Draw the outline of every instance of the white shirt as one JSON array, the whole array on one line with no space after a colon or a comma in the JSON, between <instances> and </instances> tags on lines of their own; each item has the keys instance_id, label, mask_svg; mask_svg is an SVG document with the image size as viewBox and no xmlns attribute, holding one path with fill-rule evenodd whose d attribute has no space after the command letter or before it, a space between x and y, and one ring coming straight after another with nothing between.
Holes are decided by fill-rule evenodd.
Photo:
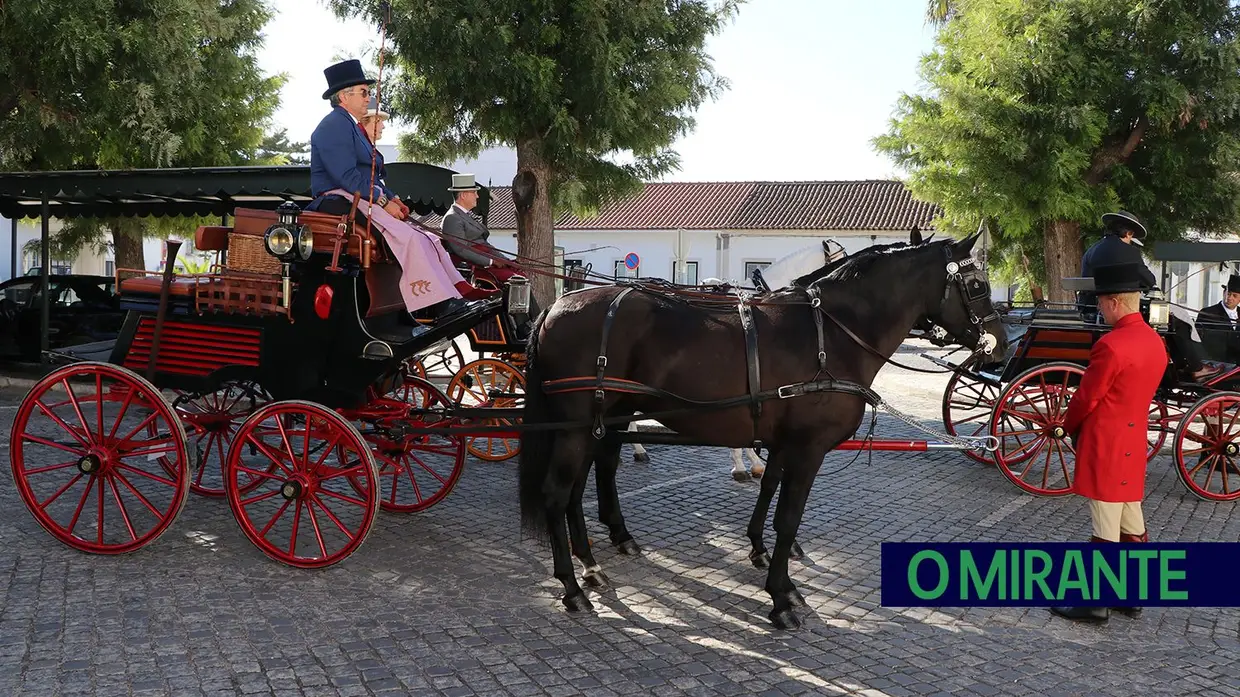
<instances>
[{"instance_id":1,"label":"white shirt","mask_svg":"<svg viewBox=\"0 0 1240 697\"><path fill-rule=\"evenodd\" d=\"M1229 308L1223 303L1223 308L1225 312L1229 318L1233 323L1237 321L1240 316L1240 307L1233 309Z\"/></svg>"}]
</instances>

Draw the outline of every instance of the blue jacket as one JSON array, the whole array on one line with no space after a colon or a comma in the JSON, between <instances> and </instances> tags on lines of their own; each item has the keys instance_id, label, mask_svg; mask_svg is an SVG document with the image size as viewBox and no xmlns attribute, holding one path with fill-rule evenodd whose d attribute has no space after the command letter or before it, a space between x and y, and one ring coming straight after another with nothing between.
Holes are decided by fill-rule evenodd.
<instances>
[{"instance_id":1,"label":"blue jacket","mask_svg":"<svg viewBox=\"0 0 1240 697\"><path fill-rule=\"evenodd\" d=\"M1098 267L1130 263L1141 264L1141 275L1146 286L1153 289L1159 282L1145 264L1140 248L1135 245L1126 243L1116 234L1106 234L1102 239L1090 247L1081 258L1081 277L1092 277ZM1079 309L1096 307L1097 295L1091 291L1078 291L1077 296Z\"/></svg>"},{"instance_id":2,"label":"blue jacket","mask_svg":"<svg viewBox=\"0 0 1240 697\"><path fill-rule=\"evenodd\" d=\"M372 192L375 201L383 194L392 199L396 194L384 184L386 174L382 154L375 150L351 115L340 107L335 107L321 121L311 135L311 189L315 199L306 206L306 210L317 210L318 206L324 199L323 193L338 188L350 192L361 192L363 198L369 198ZM372 151L375 157L373 193L371 189L371 165Z\"/></svg>"}]
</instances>

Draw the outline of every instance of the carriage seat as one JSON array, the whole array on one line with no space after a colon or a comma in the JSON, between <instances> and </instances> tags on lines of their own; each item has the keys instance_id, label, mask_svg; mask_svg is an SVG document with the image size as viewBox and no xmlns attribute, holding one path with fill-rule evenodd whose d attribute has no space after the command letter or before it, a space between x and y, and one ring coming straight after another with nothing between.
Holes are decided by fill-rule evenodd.
<instances>
[{"instance_id":1,"label":"carriage seat","mask_svg":"<svg viewBox=\"0 0 1240 697\"><path fill-rule=\"evenodd\" d=\"M1059 323L1080 325L1084 320L1082 313L1077 309L1035 307L1032 314L1032 320L1042 323Z\"/></svg>"},{"instance_id":2,"label":"carriage seat","mask_svg":"<svg viewBox=\"0 0 1240 697\"><path fill-rule=\"evenodd\" d=\"M120 310L154 313L158 311L162 282L162 276L137 276L122 279L119 284ZM191 276L175 276L169 289L169 312L175 315L189 314L193 310L195 298L196 278Z\"/></svg>"}]
</instances>

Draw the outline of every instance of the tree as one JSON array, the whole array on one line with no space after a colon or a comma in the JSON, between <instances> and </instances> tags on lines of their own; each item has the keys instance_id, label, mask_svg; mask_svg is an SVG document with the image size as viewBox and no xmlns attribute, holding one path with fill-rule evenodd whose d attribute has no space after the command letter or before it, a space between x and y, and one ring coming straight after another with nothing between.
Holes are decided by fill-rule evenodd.
<instances>
[{"instance_id":1,"label":"tree","mask_svg":"<svg viewBox=\"0 0 1240 697\"><path fill-rule=\"evenodd\" d=\"M275 132L267 134L259 146L255 164L286 165L309 165L308 149L310 144L304 142L289 142L286 129L282 128Z\"/></svg>"},{"instance_id":2,"label":"tree","mask_svg":"<svg viewBox=\"0 0 1240 697\"><path fill-rule=\"evenodd\" d=\"M1240 14L1227 0L1147 2L1107 0L958 0L953 18L939 30L935 50L923 59L921 74L931 91L923 95L902 95L889 133L874 140L875 146L909 171L909 185L916 196L942 205L942 227L973 231L981 220L988 220L1000 258L1011 264L1026 254L1052 300L1069 300L1058 279L1079 274L1083 232L1097 232L1101 213L1123 207L1141 216L1153 239L1179 239L1190 230L1209 235L1230 232L1240 220L1240 119L1240 44L1237 40Z\"/></svg>"},{"instance_id":3,"label":"tree","mask_svg":"<svg viewBox=\"0 0 1240 697\"><path fill-rule=\"evenodd\" d=\"M940 27L949 21L954 15L956 11L956 3L952 0L927 0L926 17L926 21L933 26Z\"/></svg>"},{"instance_id":4,"label":"tree","mask_svg":"<svg viewBox=\"0 0 1240 697\"><path fill-rule=\"evenodd\" d=\"M382 92L402 118L416 121L417 131L401 136L400 149L417 158L439 163L474 156L487 146L504 145L516 148L518 167L513 196L518 208L518 247L522 255L551 264L553 244L553 206L574 201L588 206L641 189L642 182L676 169L679 160L669 146L693 127L692 111L727 85L714 71L703 44L732 17L741 0L723 0L715 7L706 0L601 0L595 3L549 0L392 0L386 37L392 48L384 63ZM330 4L341 17L361 16L380 26L387 18L380 0L331 0ZM550 277L535 275L531 280L536 299L546 308L554 296L554 282Z\"/></svg>"},{"instance_id":5,"label":"tree","mask_svg":"<svg viewBox=\"0 0 1240 697\"><path fill-rule=\"evenodd\" d=\"M254 53L270 13L261 0L141 0L130 2L7 0L0 4L0 169L40 170L222 165L252 163L259 158L266 124L277 106L283 76L263 76ZM117 267L144 267L141 238L152 229L149 220L117 219L106 221L78 221L66 226L65 235L78 231L83 245L102 237L104 227L114 236Z\"/></svg>"}]
</instances>

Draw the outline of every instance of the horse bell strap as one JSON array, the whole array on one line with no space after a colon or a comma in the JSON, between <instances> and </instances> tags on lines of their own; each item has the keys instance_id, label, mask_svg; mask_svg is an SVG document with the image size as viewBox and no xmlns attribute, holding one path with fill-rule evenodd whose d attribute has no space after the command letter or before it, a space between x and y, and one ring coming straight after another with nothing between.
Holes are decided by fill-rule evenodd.
<instances>
[{"instance_id":1,"label":"horse bell strap","mask_svg":"<svg viewBox=\"0 0 1240 697\"><path fill-rule=\"evenodd\" d=\"M748 374L749 391L751 398L751 411L756 421L761 415L761 402L758 395L760 388L760 367L756 330L752 310L743 294L738 305L741 326L744 336Z\"/></svg>"},{"instance_id":2,"label":"horse bell strap","mask_svg":"<svg viewBox=\"0 0 1240 697\"><path fill-rule=\"evenodd\" d=\"M635 288L630 285L618 293L609 306L603 322L600 348L596 363L596 377L593 404L592 408L594 424L592 433L596 439L602 439L606 432L606 428L602 422L603 408L606 392L604 385L607 363L607 351L610 332L622 300Z\"/></svg>"},{"instance_id":3,"label":"horse bell strap","mask_svg":"<svg viewBox=\"0 0 1240 697\"><path fill-rule=\"evenodd\" d=\"M821 305L821 300L818 288L811 288L806 291L810 301L811 310L816 326L818 353L817 357L818 359L820 373L830 373L827 369L823 322L822 314L817 310Z\"/></svg>"}]
</instances>

